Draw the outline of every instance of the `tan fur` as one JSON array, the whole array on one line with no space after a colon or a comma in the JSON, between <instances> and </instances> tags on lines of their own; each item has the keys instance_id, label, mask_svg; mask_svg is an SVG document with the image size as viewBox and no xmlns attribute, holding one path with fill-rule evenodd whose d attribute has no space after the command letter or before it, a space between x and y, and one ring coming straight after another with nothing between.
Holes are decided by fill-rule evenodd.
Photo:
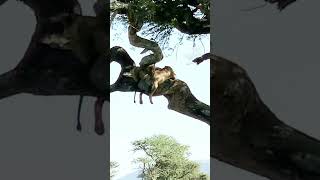
<instances>
[{"instance_id":1,"label":"tan fur","mask_svg":"<svg viewBox=\"0 0 320 180\"><path fill-rule=\"evenodd\" d=\"M153 104L152 97L153 95L156 91L159 85L166 81L166 80L171 79L175 79L176 74L174 72L172 68L168 66L166 66L163 68L155 69L155 71L153 77L153 84L151 89L151 93L149 95L149 99L151 104Z\"/></svg>"},{"instance_id":2,"label":"tan fur","mask_svg":"<svg viewBox=\"0 0 320 180\"><path fill-rule=\"evenodd\" d=\"M157 90L160 84L164 83L166 80L171 79L175 79L176 74L174 72L172 68L168 66L166 66L163 68L157 68L153 65L147 67L146 71L141 71L141 69L137 70L137 74L133 77L136 81L140 80L144 79L143 80L148 82L152 85L151 90L149 94L149 99L151 104L153 104L152 97ZM140 94L140 104L142 104L142 91ZM134 101L135 103L135 99L136 91L134 97Z\"/></svg>"}]
</instances>

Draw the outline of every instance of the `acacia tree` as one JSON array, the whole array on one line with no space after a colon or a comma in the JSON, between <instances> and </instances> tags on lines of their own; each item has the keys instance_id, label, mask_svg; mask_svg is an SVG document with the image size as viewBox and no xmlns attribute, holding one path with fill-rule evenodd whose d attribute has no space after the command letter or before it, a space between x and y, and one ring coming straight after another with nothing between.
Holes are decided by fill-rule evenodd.
<instances>
[{"instance_id":1,"label":"acacia tree","mask_svg":"<svg viewBox=\"0 0 320 180\"><path fill-rule=\"evenodd\" d=\"M208 180L209 178L207 175L200 172L198 163L188 160L188 146L182 145L178 143L175 139L169 136L163 135L154 136L140 140L135 141L132 143L134 152L143 152L144 156L140 157L135 160L135 163L138 164L141 171L139 177L146 180L169 179L192 180L192 179L199 180Z\"/></svg>"}]
</instances>

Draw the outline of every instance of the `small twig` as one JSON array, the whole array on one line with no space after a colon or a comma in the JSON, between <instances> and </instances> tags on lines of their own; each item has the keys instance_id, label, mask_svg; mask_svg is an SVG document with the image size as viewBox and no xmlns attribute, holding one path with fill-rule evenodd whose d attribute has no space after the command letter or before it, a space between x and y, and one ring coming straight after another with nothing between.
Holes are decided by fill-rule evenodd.
<instances>
[{"instance_id":1,"label":"small twig","mask_svg":"<svg viewBox=\"0 0 320 180\"><path fill-rule=\"evenodd\" d=\"M116 12L113 12L111 16L110 22L110 26L111 28L112 23L115 18L117 14Z\"/></svg>"}]
</instances>

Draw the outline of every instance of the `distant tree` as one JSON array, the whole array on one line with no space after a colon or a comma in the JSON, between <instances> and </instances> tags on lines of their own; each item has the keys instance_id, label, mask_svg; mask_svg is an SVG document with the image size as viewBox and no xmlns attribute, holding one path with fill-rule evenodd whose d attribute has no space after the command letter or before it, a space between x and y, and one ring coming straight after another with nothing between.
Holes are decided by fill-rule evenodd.
<instances>
[{"instance_id":1,"label":"distant tree","mask_svg":"<svg viewBox=\"0 0 320 180\"><path fill-rule=\"evenodd\" d=\"M200 172L199 168L199 164L188 159L189 152L188 151L189 147L184 145L179 144L174 138L164 135L158 135L154 136L133 142L133 151L135 152L140 151L145 155L134 160L134 162L138 164L141 171L139 177L145 180L172 180L176 179L185 180L206 180L210 178L205 174Z\"/></svg>"},{"instance_id":2,"label":"distant tree","mask_svg":"<svg viewBox=\"0 0 320 180\"><path fill-rule=\"evenodd\" d=\"M111 179L115 176L117 172L117 168L119 167L119 163L115 162L116 161L111 161L110 164L110 177Z\"/></svg>"}]
</instances>

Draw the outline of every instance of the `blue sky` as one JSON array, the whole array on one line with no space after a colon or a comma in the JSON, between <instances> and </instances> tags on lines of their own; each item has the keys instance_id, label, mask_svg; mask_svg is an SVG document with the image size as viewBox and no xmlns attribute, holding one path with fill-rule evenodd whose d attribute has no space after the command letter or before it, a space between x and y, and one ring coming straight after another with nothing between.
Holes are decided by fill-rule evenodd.
<instances>
[{"instance_id":1,"label":"blue sky","mask_svg":"<svg viewBox=\"0 0 320 180\"><path fill-rule=\"evenodd\" d=\"M134 93L115 92L110 95L111 129L110 127L111 160L116 161L120 164L118 173L115 179L136 170L136 166L132 162L137 155L131 151L132 147L131 143L136 140L158 134L164 134L174 137L179 143L190 146L190 159L195 160L209 160L210 156L210 127L206 124L200 121L178 113L167 108L167 100L162 96L153 97L154 104L150 104L148 96L144 95L143 100L144 104L134 103L133 100ZM161 67L168 65L174 69L177 78L186 82L194 95L203 102L210 105L210 76L209 61L203 63L199 65L191 63L192 59L210 51L209 40L209 35L197 41L194 44L192 40L184 40L182 45L180 45L172 51L164 51L165 56L163 60L155 65ZM124 48L135 61L137 65L143 56L139 54L143 49L134 47L129 44L127 36L127 30L124 26L113 24L111 31L111 47L116 46L120 46ZM111 83L115 82L120 71L120 66L116 63L111 63ZM171 38L170 44L172 47L177 44L180 32L176 32ZM138 102L138 93L136 99Z\"/></svg>"}]
</instances>

